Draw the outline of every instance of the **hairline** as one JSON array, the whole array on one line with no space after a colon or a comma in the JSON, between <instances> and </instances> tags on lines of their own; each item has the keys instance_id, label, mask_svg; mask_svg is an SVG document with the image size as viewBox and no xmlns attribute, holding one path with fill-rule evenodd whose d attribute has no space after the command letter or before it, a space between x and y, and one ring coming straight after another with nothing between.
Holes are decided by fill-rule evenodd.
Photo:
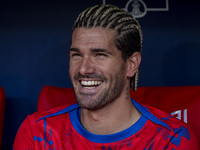
<instances>
[{"instance_id":1,"label":"hairline","mask_svg":"<svg viewBox=\"0 0 200 150\"><path fill-rule=\"evenodd\" d=\"M119 34L118 33L116 29L109 28L105 28L100 26L96 26L90 27L80 26L82 27L77 27L72 30L72 35L76 29L78 29L82 28L88 30L89 30L93 29L98 28L102 29L106 31L113 31L113 39L112 37L114 44L115 48L119 51L120 51L121 55L122 58L125 63L126 61L130 56L126 58L123 57L123 50L118 48L117 45L117 39ZM72 45L72 40L71 43ZM133 53L135 53L134 51Z\"/></svg>"}]
</instances>

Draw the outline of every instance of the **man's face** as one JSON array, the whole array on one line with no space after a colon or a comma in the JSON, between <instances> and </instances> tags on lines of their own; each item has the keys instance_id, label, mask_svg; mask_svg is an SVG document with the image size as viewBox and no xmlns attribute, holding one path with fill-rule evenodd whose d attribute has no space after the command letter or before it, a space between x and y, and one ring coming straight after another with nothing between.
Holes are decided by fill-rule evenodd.
<instances>
[{"instance_id":1,"label":"man's face","mask_svg":"<svg viewBox=\"0 0 200 150\"><path fill-rule=\"evenodd\" d=\"M114 31L109 30L100 28L84 29L86 28L78 28L73 31L72 37L72 41L70 49L70 66L69 71L73 86L74 86L77 102L80 107L91 110L97 110L114 101L121 96L122 91L124 90L127 83L126 68L126 64L121 56L121 52L115 47L114 40L114 35L115 37Z\"/></svg>"}]
</instances>

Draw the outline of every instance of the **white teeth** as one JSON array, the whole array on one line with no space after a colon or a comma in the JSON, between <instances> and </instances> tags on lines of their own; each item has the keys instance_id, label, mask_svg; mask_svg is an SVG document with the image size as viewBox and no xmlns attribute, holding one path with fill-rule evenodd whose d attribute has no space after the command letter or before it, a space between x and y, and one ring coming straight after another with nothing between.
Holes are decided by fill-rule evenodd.
<instances>
[{"instance_id":1,"label":"white teeth","mask_svg":"<svg viewBox=\"0 0 200 150\"><path fill-rule=\"evenodd\" d=\"M87 89L91 89L96 88L94 86L92 87L83 87Z\"/></svg>"},{"instance_id":2,"label":"white teeth","mask_svg":"<svg viewBox=\"0 0 200 150\"><path fill-rule=\"evenodd\" d=\"M94 86L99 85L104 81L81 81L81 84L84 86Z\"/></svg>"}]
</instances>

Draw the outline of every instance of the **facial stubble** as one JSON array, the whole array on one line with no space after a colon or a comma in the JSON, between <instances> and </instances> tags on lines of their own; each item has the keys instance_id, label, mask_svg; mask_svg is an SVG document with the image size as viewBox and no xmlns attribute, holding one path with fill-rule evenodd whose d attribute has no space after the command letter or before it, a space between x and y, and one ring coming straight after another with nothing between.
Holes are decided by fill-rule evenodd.
<instances>
[{"instance_id":1,"label":"facial stubble","mask_svg":"<svg viewBox=\"0 0 200 150\"><path fill-rule=\"evenodd\" d=\"M101 109L106 106L114 102L121 94L125 86L125 64L122 64L120 69L119 72L116 73L114 77L110 79L110 84L109 88L107 85L97 96L97 93L87 93L79 92L77 88L74 86L75 93L76 97L76 100L78 104L81 108L86 109L93 111ZM105 83L102 84L108 85L107 84L108 80L104 75L90 74L92 75L87 75L87 78L91 77L95 78L96 77L101 78L103 79ZM78 75L75 76L74 79L78 85L77 77Z\"/></svg>"}]
</instances>

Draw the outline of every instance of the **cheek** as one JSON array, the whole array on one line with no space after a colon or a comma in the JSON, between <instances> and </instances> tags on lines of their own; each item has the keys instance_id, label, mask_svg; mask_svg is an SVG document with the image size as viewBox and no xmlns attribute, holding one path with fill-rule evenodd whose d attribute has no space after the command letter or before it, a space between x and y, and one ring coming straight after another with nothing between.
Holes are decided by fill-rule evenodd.
<instances>
[{"instance_id":1,"label":"cheek","mask_svg":"<svg viewBox=\"0 0 200 150\"><path fill-rule=\"evenodd\" d=\"M110 68L110 72L109 70L111 76L113 80L115 80L119 78L125 80L127 78L126 73L126 66L122 64L123 65L118 65L120 64L113 66L115 67Z\"/></svg>"},{"instance_id":2,"label":"cheek","mask_svg":"<svg viewBox=\"0 0 200 150\"><path fill-rule=\"evenodd\" d=\"M111 81L115 79L119 74L121 71L120 67L118 66L120 65L116 65L112 66L114 65L109 66L109 64L103 65L106 67L102 67L102 69L100 70L104 70L102 72L106 77L107 78L109 79L109 77Z\"/></svg>"},{"instance_id":3,"label":"cheek","mask_svg":"<svg viewBox=\"0 0 200 150\"><path fill-rule=\"evenodd\" d=\"M75 73L75 67L72 62L71 64L70 62L69 67L69 74L71 78L72 80Z\"/></svg>"}]
</instances>

